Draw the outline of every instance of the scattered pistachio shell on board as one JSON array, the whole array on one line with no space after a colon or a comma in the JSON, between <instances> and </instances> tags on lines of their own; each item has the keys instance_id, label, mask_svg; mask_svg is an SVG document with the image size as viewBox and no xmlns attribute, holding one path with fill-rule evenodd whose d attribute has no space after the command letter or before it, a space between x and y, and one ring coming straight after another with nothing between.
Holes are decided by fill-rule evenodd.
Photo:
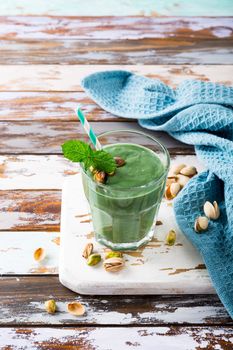
<instances>
[{"instance_id":1,"label":"scattered pistachio shell on board","mask_svg":"<svg viewBox=\"0 0 233 350\"><path fill-rule=\"evenodd\" d=\"M125 165L126 163L126 161L120 157L119 156L115 156L114 159L116 163L117 167L121 167Z\"/></svg>"},{"instance_id":2,"label":"scattered pistachio shell on board","mask_svg":"<svg viewBox=\"0 0 233 350\"><path fill-rule=\"evenodd\" d=\"M187 184L190 179L189 177L181 174L178 174L177 177L177 181L180 185L182 188Z\"/></svg>"},{"instance_id":3,"label":"scattered pistachio shell on board","mask_svg":"<svg viewBox=\"0 0 233 350\"><path fill-rule=\"evenodd\" d=\"M179 165L175 165L170 168L168 176L168 177L172 176L171 177L175 175L178 175L183 168L187 166L184 164L177 164Z\"/></svg>"},{"instance_id":4,"label":"scattered pistachio shell on board","mask_svg":"<svg viewBox=\"0 0 233 350\"><path fill-rule=\"evenodd\" d=\"M56 304L55 300L52 299L50 300L45 301L45 309L48 313L53 314L56 312Z\"/></svg>"},{"instance_id":5,"label":"scattered pistachio shell on board","mask_svg":"<svg viewBox=\"0 0 233 350\"><path fill-rule=\"evenodd\" d=\"M192 166L187 166L183 167L180 171L180 174L190 177L191 177L197 174L197 170L196 167Z\"/></svg>"},{"instance_id":6,"label":"scattered pistachio shell on board","mask_svg":"<svg viewBox=\"0 0 233 350\"><path fill-rule=\"evenodd\" d=\"M112 257L122 258L123 254L120 252L114 251L110 251L105 254L105 259L114 258Z\"/></svg>"},{"instance_id":7,"label":"scattered pistachio shell on board","mask_svg":"<svg viewBox=\"0 0 233 350\"><path fill-rule=\"evenodd\" d=\"M93 250L93 244L91 243L87 243L83 251L82 256L86 259L92 254Z\"/></svg>"},{"instance_id":8,"label":"scattered pistachio shell on board","mask_svg":"<svg viewBox=\"0 0 233 350\"><path fill-rule=\"evenodd\" d=\"M170 246L174 245L176 240L176 232L174 230L170 230L167 235L166 238L166 243Z\"/></svg>"},{"instance_id":9,"label":"scattered pistachio shell on board","mask_svg":"<svg viewBox=\"0 0 233 350\"><path fill-rule=\"evenodd\" d=\"M85 307L80 303L78 302L71 302L67 304L67 311L71 314L76 316L80 316L84 315L85 311Z\"/></svg>"},{"instance_id":10,"label":"scattered pistachio shell on board","mask_svg":"<svg viewBox=\"0 0 233 350\"><path fill-rule=\"evenodd\" d=\"M211 202L207 201L206 201L204 205L204 212L205 214L209 219L216 220L219 218L220 214L219 206L218 205L216 201L213 202L213 205Z\"/></svg>"},{"instance_id":11,"label":"scattered pistachio shell on board","mask_svg":"<svg viewBox=\"0 0 233 350\"><path fill-rule=\"evenodd\" d=\"M104 184L106 182L107 178L107 174L103 171L95 171L94 174L94 179L96 182Z\"/></svg>"},{"instance_id":12,"label":"scattered pistachio shell on board","mask_svg":"<svg viewBox=\"0 0 233 350\"><path fill-rule=\"evenodd\" d=\"M34 260L39 262L43 260L44 259L46 254L45 255L45 251L44 249L40 247L41 248L36 249L34 252L33 257L34 255Z\"/></svg>"},{"instance_id":13,"label":"scattered pistachio shell on board","mask_svg":"<svg viewBox=\"0 0 233 350\"><path fill-rule=\"evenodd\" d=\"M167 187L165 191L165 198L169 200L170 200L176 197L176 196L179 192L181 189L181 185L178 183L172 183L168 186Z\"/></svg>"},{"instance_id":14,"label":"scattered pistachio shell on board","mask_svg":"<svg viewBox=\"0 0 233 350\"><path fill-rule=\"evenodd\" d=\"M104 261L103 265L106 271L109 272L116 272L121 270L122 269L123 269L125 263L124 262L123 258L122 258L115 257L104 260Z\"/></svg>"},{"instance_id":15,"label":"scattered pistachio shell on board","mask_svg":"<svg viewBox=\"0 0 233 350\"><path fill-rule=\"evenodd\" d=\"M87 261L87 265L91 266L95 266L96 265L101 261L101 255L99 254L92 254L88 257Z\"/></svg>"},{"instance_id":16,"label":"scattered pistachio shell on board","mask_svg":"<svg viewBox=\"0 0 233 350\"><path fill-rule=\"evenodd\" d=\"M208 228L209 221L207 217L203 216L201 216L196 219L194 224L194 228L196 232L206 231Z\"/></svg>"},{"instance_id":17,"label":"scattered pistachio shell on board","mask_svg":"<svg viewBox=\"0 0 233 350\"><path fill-rule=\"evenodd\" d=\"M168 186L172 184L172 183L176 183L176 176L174 177L167 178L166 182L166 186Z\"/></svg>"}]
</instances>

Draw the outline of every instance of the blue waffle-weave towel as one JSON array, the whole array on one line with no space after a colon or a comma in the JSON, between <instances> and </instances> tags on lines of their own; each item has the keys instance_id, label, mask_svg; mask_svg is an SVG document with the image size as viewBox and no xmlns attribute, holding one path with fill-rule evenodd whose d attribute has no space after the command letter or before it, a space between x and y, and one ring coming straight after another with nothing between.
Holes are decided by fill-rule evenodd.
<instances>
[{"instance_id":1,"label":"blue waffle-weave towel","mask_svg":"<svg viewBox=\"0 0 233 350\"><path fill-rule=\"evenodd\" d=\"M160 81L136 75L127 71L107 71L90 75L82 81L82 85L87 93L104 109L116 115L129 118L138 119L141 126L148 129L166 131L175 138L185 143L194 145L197 155L205 164L208 170L194 177L175 199L174 207L177 221L181 229L201 253L218 294L229 313L233 319L233 113L232 109L233 103L233 88L218 84L193 80L187 80L183 82L174 90ZM195 233L193 226L196 217L203 214L203 205L207 200L211 202L215 200L220 204L221 216L217 221L210 221L208 231L202 234Z\"/></svg>"}]
</instances>

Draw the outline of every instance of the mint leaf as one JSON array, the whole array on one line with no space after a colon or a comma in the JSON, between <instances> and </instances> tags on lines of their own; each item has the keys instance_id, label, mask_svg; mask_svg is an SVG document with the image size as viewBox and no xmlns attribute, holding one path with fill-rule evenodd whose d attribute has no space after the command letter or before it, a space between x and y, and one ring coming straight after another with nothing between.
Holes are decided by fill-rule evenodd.
<instances>
[{"instance_id":1,"label":"mint leaf","mask_svg":"<svg viewBox=\"0 0 233 350\"><path fill-rule=\"evenodd\" d=\"M112 155L107 152L103 150L99 150L101 151L97 151L93 152L93 157L92 159L93 163L93 167L99 170L103 171L107 173L111 173L111 172L115 171L116 167L116 163Z\"/></svg>"},{"instance_id":2,"label":"mint leaf","mask_svg":"<svg viewBox=\"0 0 233 350\"><path fill-rule=\"evenodd\" d=\"M62 150L65 158L66 158L72 161L73 162L84 162L90 160L90 159L92 155L93 151L90 146L86 143L82 141L78 140L69 140L62 145Z\"/></svg>"},{"instance_id":3,"label":"mint leaf","mask_svg":"<svg viewBox=\"0 0 233 350\"><path fill-rule=\"evenodd\" d=\"M69 159L73 162L80 162L84 164L85 169L91 166L96 169L108 173L115 171L116 167L116 163L113 157L107 152L103 150L96 151L91 148L89 144L79 140L69 140L62 145L62 150L65 158Z\"/></svg>"}]
</instances>

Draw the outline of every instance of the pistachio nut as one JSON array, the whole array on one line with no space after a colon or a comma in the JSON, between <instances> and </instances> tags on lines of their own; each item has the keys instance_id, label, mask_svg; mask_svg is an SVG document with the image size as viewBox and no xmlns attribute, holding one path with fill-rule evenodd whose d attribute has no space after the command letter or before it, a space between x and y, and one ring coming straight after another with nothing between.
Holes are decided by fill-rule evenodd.
<instances>
[{"instance_id":1,"label":"pistachio nut","mask_svg":"<svg viewBox=\"0 0 233 350\"><path fill-rule=\"evenodd\" d=\"M219 218L220 214L219 206L218 205L216 201L213 202L213 205L211 202L207 201L206 201L204 205L204 212L205 214L209 219L216 220Z\"/></svg>"},{"instance_id":2,"label":"pistachio nut","mask_svg":"<svg viewBox=\"0 0 233 350\"><path fill-rule=\"evenodd\" d=\"M33 256L34 256L34 260L39 262L43 260L44 259L46 254L45 255L45 250L43 248L39 248L35 250Z\"/></svg>"},{"instance_id":3,"label":"pistachio nut","mask_svg":"<svg viewBox=\"0 0 233 350\"><path fill-rule=\"evenodd\" d=\"M56 312L56 304L55 300L52 299L50 300L45 301L45 309L48 313L53 314Z\"/></svg>"},{"instance_id":4,"label":"pistachio nut","mask_svg":"<svg viewBox=\"0 0 233 350\"><path fill-rule=\"evenodd\" d=\"M91 243L87 243L83 251L83 252L82 256L86 259L92 254L93 248L93 244Z\"/></svg>"},{"instance_id":5,"label":"pistachio nut","mask_svg":"<svg viewBox=\"0 0 233 350\"><path fill-rule=\"evenodd\" d=\"M116 163L117 167L120 167L125 165L126 163L126 161L120 157L119 156L115 156L114 159Z\"/></svg>"},{"instance_id":6,"label":"pistachio nut","mask_svg":"<svg viewBox=\"0 0 233 350\"><path fill-rule=\"evenodd\" d=\"M195 221L194 228L196 232L206 231L208 228L209 221L207 217L203 216L198 217Z\"/></svg>"},{"instance_id":7,"label":"pistachio nut","mask_svg":"<svg viewBox=\"0 0 233 350\"><path fill-rule=\"evenodd\" d=\"M110 251L106 253L105 258L106 259L117 257L118 258L122 258L123 254L120 252L114 251Z\"/></svg>"},{"instance_id":8,"label":"pistachio nut","mask_svg":"<svg viewBox=\"0 0 233 350\"><path fill-rule=\"evenodd\" d=\"M95 171L94 174L94 180L99 183L103 183L104 184L106 182L107 178L107 174L103 171Z\"/></svg>"},{"instance_id":9,"label":"pistachio nut","mask_svg":"<svg viewBox=\"0 0 233 350\"><path fill-rule=\"evenodd\" d=\"M187 166L183 167L180 171L180 174L190 177L191 177L197 174L197 170L196 167L192 166Z\"/></svg>"},{"instance_id":10,"label":"pistachio nut","mask_svg":"<svg viewBox=\"0 0 233 350\"><path fill-rule=\"evenodd\" d=\"M179 165L175 165L171 167L169 172L168 177L176 175L178 175L182 169L187 165L184 164L177 164Z\"/></svg>"},{"instance_id":11,"label":"pistachio nut","mask_svg":"<svg viewBox=\"0 0 233 350\"><path fill-rule=\"evenodd\" d=\"M84 315L85 311L85 307L80 303L78 302L71 302L67 304L67 311L71 314L76 316L80 316Z\"/></svg>"},{"instance_id":12,"label":"pistachio nut","mask_svg":"<svg viewBox=\"0 0 233 350\"><path fill-rule=\"evenodd\" d=\"M87 261L87 265L91 266L95 266L96 265L101 261L101 255L99 254L92 254L88 257Z\"/></svg>"},{"instance_id":13,"label":"pistachio nut","mask_svg":"<svg viewBox=\"0 0 233 350\"><path fill-rule=\"evenodd\" d=\"M114 176L115 175L115 171L113 171L109 173L106 174L109 176Z\"/></svg>"},{"instance_id":14,"label":"pistachio nut","mask_svg":"<svg viewBox=\"0 0 233 350\"><path fill-rule=\"evenodd\" d=\"M181 185L178 183L172 183L168 186L167 187L165 193L165 198L169 200L170 200L176 197L176 196L181 189Z\"/></svg>"},{"instance_id":15,"label":"pistachio nut","mask_svg":"<svg viewBox=\"0 0 233 350\"><path fill-rule=\"evenodd\" d=\"M124 260L121 258L117 257L113 257L105 260L103 264L106 271L109 272L116 272L121 270L124 266Z\"/></svg>"},{"instance_id":16,"label":"pistachio nut","mask_svg":"<svg viewBox=\"0 0 233 350\"><path fill-rule=\"evenodd\" d=\"M180 185L182 188L187 184L190 179L189 177L181 174L178 174L177 177L177 181Z\"/></svg>"},{"instance_id":17,"label":"pistachio nut","mask_svg":"<svg viewBox=\"0 0 233 350\"><path fill-rule=\"evenodd\" d=\"M170 246L174 245L176 240L176 232L174 230L170 230L167 235L166 238L166 243Z\"/></svg>"}]
</instances>

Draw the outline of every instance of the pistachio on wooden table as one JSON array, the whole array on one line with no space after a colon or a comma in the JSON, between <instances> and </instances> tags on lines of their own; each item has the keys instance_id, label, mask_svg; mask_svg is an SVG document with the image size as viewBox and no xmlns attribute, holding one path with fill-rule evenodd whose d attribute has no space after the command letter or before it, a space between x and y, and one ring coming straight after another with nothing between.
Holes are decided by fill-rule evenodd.
<instances>
[{"instance_id":1,"label":"pistachio on wooden table","mask_svg":"<svg viewBox=\"0 0 233 350\"><path fill-rule=\"evenodd\" d=\"M50 300L45 301L45 309L48 313L53 314L56 312L56 304L55 300L52 299Z\"/></svg>"},{"instance_id":2,"label":"pistachio on wooden table","mask_svg":"<svg viewBox=\"0 0 233 350\"><path fill-rule=\"evenodd\" d=\"M170 246L174 245L176 240L176 232L174 230L170 230L167 235L166 238L166 243Z\"/></svg>"},{"instance_id":3,"label":"pistachio on wooden table","mask_svg":"<svg viewBox=\"0 0 233 350\"><path fill-rule=\"evenodd\" d=\"M181 185L178 183L174 182L167 186L166 190L165 191L165 198L169 200L170 200L176 197L176 196L179 192L181 189Z\"/></svg>"},{"instance_id":4,"label":"pistachio on wooden table","mask_svg":"<svg viewBox=\"0 0 233 350\"><path fill-rule=\"evenodd\" d=\"M84 315L85 311L86 311L84 306L81 303L77 302L71 302L67 304L67 311L71 314L76 316L80 316Z\"/></svg>"}]
</instances>

